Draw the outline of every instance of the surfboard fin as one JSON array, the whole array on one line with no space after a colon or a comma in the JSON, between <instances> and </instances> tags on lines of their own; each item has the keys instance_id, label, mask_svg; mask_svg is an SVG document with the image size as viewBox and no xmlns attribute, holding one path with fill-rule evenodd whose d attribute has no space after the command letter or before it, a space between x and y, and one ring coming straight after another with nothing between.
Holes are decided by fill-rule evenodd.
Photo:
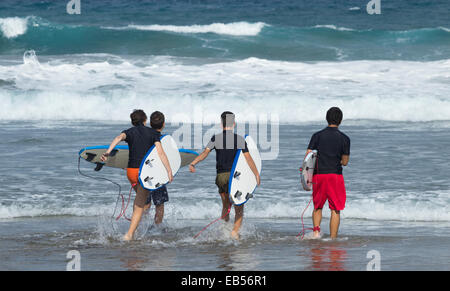
<instances>
[{"instance_id":1,"label":"surfboard fin","mask_svg":"<svg viewBox=\"0 0 450 291\"><path fill-rule=\"evenodd\" d=\"M157 188L158 188L162 185L159 183L158 183L154 186Z\"/></svg>"},{"instance_id":2,"label":"surfboard fin","mask_svg":"<svg viewBox=\"0 0 450 291\"><path fill-rule=\"evenodd\" d=\"M86 153L87 158L85 159L90 162L97 156L97 154L91 153Z\"/></svg>"},{"instance_id":3,"label":"surfboard fin","mask_svg":"<svg viewBox=\"0 0 450 291\"><path fill-rule=\"evenodd\" d=\"M149 177L147 176L144 180L144 182L146 182L153 179L153 177Z\"/></svg>"},{"instance_id":4,"label":"surfboard fin","mask_svg":"<svg viewBox=\"0 0 450 291\"><path fill-rule=\"evenodd\" d=\"M236 171L233 176L235 178L239 177L241 174L241 172Z\"/></svg>"},{"instance_id":5,"label":"surfboard fin","mask_svg":"<svg viewBox=\"0 0 450 291\"><path fill-rule=\"evenodd\" d=\"M102 169L105 164L103 163L96 163L96 169L95 167L94 171L100 171Z\"/></svg>"},{"instance_id":6,"label":"surfboard fin","mask_svg":"<svg viewBox=\"0 0 450 291\"><path fill-rule=\"evenodd\" d=\"M249 193L247 193L246 198L245 196L246 200L247 200L251 198L253 198L253 194Z\"/></svg>"},{"instance_id":7,"label":"surfboard fin","mask_svg":"<svg viewBox=\"0 0 450 291\"><path fill-rule=\"evenodd\" d=\"M153 163L154 159L150 160L146 160L145 163L147 165L149 165L152 161Z\"/></svg>"},{"instance_id":8,"label":"surfboard fin","mask_svg":"<svg viewBox=\"0 0 450 291\"><path fill-rule=\"evenodd\" d=\"M242 192L238 191L237 191L234 196L237 200L240 196L242 196Z\"/></svg>"},{"instance_id":9,"label":"surfboard fin","mask_svg":"<svg viewBox=\"0 0 450 291\"><path fill-rule=\"evenodd\" d=\"M110 157L114 157L118 151L117 149L113 149L110 153L109 155Z\"/></svg>"}]
</instances>

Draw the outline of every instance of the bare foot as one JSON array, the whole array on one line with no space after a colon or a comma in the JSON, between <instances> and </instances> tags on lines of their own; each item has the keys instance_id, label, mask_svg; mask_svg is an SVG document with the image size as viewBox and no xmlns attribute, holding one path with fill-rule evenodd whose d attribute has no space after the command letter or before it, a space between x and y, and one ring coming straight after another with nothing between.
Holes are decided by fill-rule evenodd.
<instances>
[{"instance_id":1,"label":"bare foot","mask_svg":"<svg viewBox=\"0 0 450 291\"><path fill-rule=\"evenodd\" d=\"M132 235L131 237L128 233L124 235L123 238L124 241L131 241L133 239Z\"/></svg>"},{"instance_id":2,"label":"bare foot","mask_svg":"<svg viewBox=\"0 0 450 291\"><path fill-rule=\"evenodd\" d=\"M231 232L231 238L235 240L239 240L240 238L240 236L238 232L234 230Z\"/></svg>"},{"instance_id":3,"label":"bare foot","mask_svg":"<svg viewBox=\"0 0 450 291\"><path fill-rule=\"evenodd\" d=\"M318 231L314 231L312 238L317 239L321 237L320 232Z\"/></svg>"}]
</instances>

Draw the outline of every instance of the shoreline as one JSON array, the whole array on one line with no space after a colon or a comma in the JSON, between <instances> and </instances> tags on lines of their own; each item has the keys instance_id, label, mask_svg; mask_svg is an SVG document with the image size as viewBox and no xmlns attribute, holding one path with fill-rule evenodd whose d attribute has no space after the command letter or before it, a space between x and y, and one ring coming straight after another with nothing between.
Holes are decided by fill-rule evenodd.
<instances>
[{"instance_id":1,"label":"shoreline","mask_svg":"<svg viewBox=\"0 0 450 291\"><path fill-rule=\"evenodd\" d=\"M433 227L434 223L421 224L392 222L388 224L378 221L359 221L343 220L340 234L337 240L330 240L328 234L328 219L323 219L322 226L325 234L321 240L299 240L295 238L300 226L296 219L273 220L248 218L244 223L240 242L228 240L226 234L231 226L221 222L212 227L195 241L192 237L208 220L196 220L170 221L160 230L150 230L144 238L128 243L120 241L120 233L113 237L107 234L107 226L99 218L77 217L47 217L4 222L0 221L1 228L0 250L1 256L0 270L65 270L66 259L64 254L71 250L79 250L82 260L81 270L243 270L364 270L368 261L366 255L371 250L378 250L381 255L381 270L448 270L448 256L442 254L442 246L448 245L450 238L448 223ZM428 265L419 263L428 260L434 264ZM22 234L18 236L15 230L21 228ZM219 263L221 259L227 258L228 262ZM306 221L308 227L310 222Z\"/></svg>"}]
</instances>

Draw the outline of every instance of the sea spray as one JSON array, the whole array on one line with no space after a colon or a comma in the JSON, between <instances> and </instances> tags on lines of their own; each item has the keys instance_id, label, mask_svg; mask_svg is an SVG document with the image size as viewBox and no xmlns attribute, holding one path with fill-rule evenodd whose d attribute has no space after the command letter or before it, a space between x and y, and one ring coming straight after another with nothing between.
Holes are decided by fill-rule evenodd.
<instances>
[{"instance_id":1,"label":"sea spray","mask_svg":"<svg viewBox=\"0 0 450 291\"><path fill-rule=\"evenodd\" d=\"M0 36L3 36L9 39L13 39L26 33L28 25L28 17L26 18L13 17L9 17L7 18L0 18L0 32L1 32Z\"/></svg>"}]
</instances>

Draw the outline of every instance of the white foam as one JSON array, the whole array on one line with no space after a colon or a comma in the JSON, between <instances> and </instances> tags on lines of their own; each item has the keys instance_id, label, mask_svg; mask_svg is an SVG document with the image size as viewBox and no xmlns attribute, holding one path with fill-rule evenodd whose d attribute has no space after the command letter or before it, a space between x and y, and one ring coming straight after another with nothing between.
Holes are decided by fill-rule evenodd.
<instances>
[{"instance_id":1,"label":"white foam","mask_svg":"<svg viewBox=\"0 0 450 291\"><path fill-rule=\"evenodd\" d=\"M26 33L28 25L28 17L24 18L14 17L10 17L6 18L0 18L0 30L3 36L10 39L11 38L15 38Z\"/></svg>"},{"instance_id":2,"label":"white foam","mask_svg":"<svg viewBox=\"0 0 450 291\"><path fill-rule=\"evenodd\" d=\"M125 27L103 27L109 29L120 29L118 30L131 29L149 31L166 31L178 33L211 33L227 35L240 36L254 36L258 35L261 31L267 24L260 22L255 23L241 22L235 22L231 23L216 23L205 25L191 25L187 26L165 25L160 25L156 24L152 25L129 25Z\"/></svg>"},{"instance_id":3,"label":"white foam","mask_svg":"<svg viewBox=\"0 0 450 291\"><path fill-rule=\"evenodd\" d=\"M325 28L334 30L343 31L354 31L354 30L349 28L343 27L339 27L335 25L317 25L313 27L318 28Z\"/></svg>"},{"instance_id":4,"label":"white foam","mask_svg":"<svg viewBox=\"0 0 450 291\"><path fill-rule=\"evenodd\" d=\"M7 219L16 218L31 217L54 216L80 216L84 217L89 216L93 217L101 215L105 213L111 213L114 209L115 204L107 205L102 205L80 206L75 206L69 207L60 205L53 203L50 205L42 206L44 205L34 205L21 203L20 205L16 204L11 205L7 206L3 205L0 205L0 219Z\"/></svg>"},{"instance_id":5,"label":"white foam","mask_svg":"<svg viewBox=\"0 0 450 291\"><path fill-rule=\"evenodd\" d=\"M392 200L377 199L375 194L367 198L357 198L350 192L347 198L346 208L342 212L342 219L358 219L384 221L413 221L446 222L450 221L450 213L445 195L441 198L425 200L421 200L409 197L401 199L397 199L394 193L388 197ZM112 214L115 205L96 202L92 200L90 205L79 205L75 202L71 207L60 205L57 200L50 203L44 202L38 205L24 204L0 205L0 219L7 219L25 217L56 216L64 215L71 216L108 216ZM308 204L307 200L297 200L283 199L275 203L266 199L256 198L246 203L245 217L255 219L292 219L297 220L300 226L300 215ZM183 200L170 202L166 205L165 218L171 220L212 220L218 218L221 212L220 198L215 200L205 199L200 203L191 204ZM304 224L310 224L312 208L311 204L304 216ZM326 218L330 218L330 212L326 203L322 214ZM171 195L177 195L173 191Z\"/></svg>"},{"instance_id":6,"label":"white foam","mask_svg":"<svg viewBox=\"0 0 450 291\"><path fill-rule=\"evenodd\" d=\"M450 119L450 100L449 96L450 60L427 62L389 61L364 61L307 63L271 61L254 58L238 61L198 65L186 64L179 59L168 57L151 57L137 61L118 58L113 64L103 61L89 61L89 56L74 56L49 63L42 62L32 53L26 53L24 64L11 66L0 66L0 79L13 81L16 89L12 91L0 88L1 105L0 110L0 120L75 120L107 120L128 121L129 112L135 108L142 108L148 111L158 109L165 113L169 121L182 121L185 116L192 117L199 112L203 114L203 122L215 122L218 115L226 108L235 112L243 121L257 114L277 114L281 122L307 122L322 121L328 108L336 105L343 109L345 119L375 119L391 121L426 121Z\"/></svg>"}]
</instances>

